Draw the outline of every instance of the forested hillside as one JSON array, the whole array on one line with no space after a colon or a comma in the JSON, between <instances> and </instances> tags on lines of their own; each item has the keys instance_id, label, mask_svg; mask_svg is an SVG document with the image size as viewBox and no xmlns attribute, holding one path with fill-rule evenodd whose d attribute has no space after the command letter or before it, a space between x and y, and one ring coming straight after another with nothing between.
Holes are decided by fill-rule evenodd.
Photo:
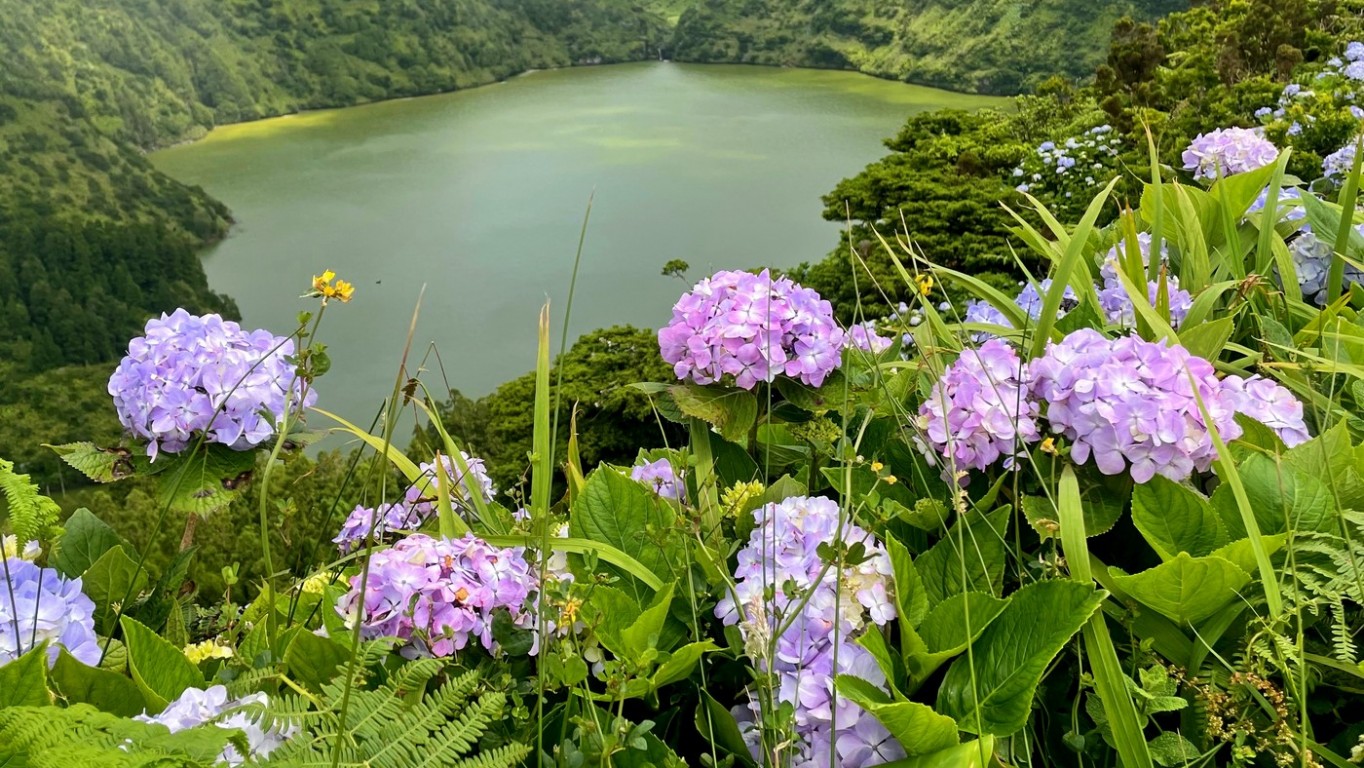
<instances>
[{"instance_id":1,"label":"forested hillside","mask_svg":"<svg viewBox=\"0 0 1364 768\"><path fill-rule=\"evenodd\" d=\"M1104 55L1113 25L1126 14L1145 21L1189 6L1185 0L903 0L698 0L680 16L671 51L677 61L724 62L856 69L873 75L966 91L1015 94L1050 76L1088 77Z\"/></svg>"}]
</instances>

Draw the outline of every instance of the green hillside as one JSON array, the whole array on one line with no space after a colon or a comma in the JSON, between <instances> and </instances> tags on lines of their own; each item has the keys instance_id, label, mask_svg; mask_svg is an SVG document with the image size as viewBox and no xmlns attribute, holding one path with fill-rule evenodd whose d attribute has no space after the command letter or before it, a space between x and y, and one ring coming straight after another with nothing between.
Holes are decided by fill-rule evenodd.
<instances>
[{"instance_id":1,"label":"green hillside","mask_svg":"<svg viewBox=\"0 0 1364 768\"><path fill-rule=\"evenodd\" d=\"M1125 15L1145 20L1188 7L1184 0L817 0L696 0L680 17L670 53L679 61L725 62L855 69L879 76L966 91L1012 94L1020 92L1053 74L1085 79L1103 59L1114 24Z\"/></svg>"}]
</instances>

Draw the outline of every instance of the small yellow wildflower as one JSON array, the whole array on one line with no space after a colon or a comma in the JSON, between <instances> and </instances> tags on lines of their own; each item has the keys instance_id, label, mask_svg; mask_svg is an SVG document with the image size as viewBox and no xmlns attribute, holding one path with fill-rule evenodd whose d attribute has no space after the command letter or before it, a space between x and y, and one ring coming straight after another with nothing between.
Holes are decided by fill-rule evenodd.
<instances>
[{"instance_id":1,"label":"small yellow wildflower","mask_svg":"<svg viewBox=\"0 0 1364 768\"><path fill-rule=\"evenodd\" d=\"M884 464L878 461L874 461L871 465L871 469L875 472L879 472L878 473L884 469Z\"/></svg>"},{"instance_id":2,"label":"small yellow wildflower","mask_svg":"<svg viewBox=\"0 0 1364 768\"><path fill-rule=\"evenodd\" d=\"M331 575L326 573L317 573L305 579L300 586L300 590L304 593L315 594L324 594L326 586L330 583L332 579Z\"/></svg>"},{"instance_id":3,"label":"small yellow wildflower","mask_svg":"<svg viewBox=\"0 0 1364 768\"><path fill-rule=\"evenodd\" d=\"M354 293L354 286L345 280L337 280L335 272L331 270L325 270L322 274L313 277L313 295L320 296L326 299L338 299L344 303L350 301Z\"/></svg>"},{"instance_id":4,"label":"small yellow wildflower","mask_svg":"<svg viewBox=\"0 0 1364 768\"><path fill-rule=\"evenodd\" d=\"M195 644L187 645L183 651L188 660L195 664L211 659L226 659L234 657L234 653L231 647L219 644L214 638Z\"/></svg>"},{"instance_id":5,"label":"small yellow wildflower","mask_svg":"<svg viewBox=\"0 0 1364 768\"><path fill-rule=\"evenodd\" d=\"M564 603L561 614L562 622L566 625L570 625L577 620L578 612L582 605L582 600L571 598Z\"/></svg>"},{"instance_id":6,"label":"small yellow wildflower","mask_svg":"<svg viewBox=\"0 0 1364 768\"><path fill-rule=\"evenodd\" d=\"M892 485L896 484L899 480L893 475L889 475L884 478L884 480L887 484Z\"/></svg>"},{"instance_id":7,"label":"small yellow wildflower","mask_svg":"<svg viewBox=\"0 0 1364 768\"><path fill-rule=\"evenodd\" d=\"M746 483L742 482L737 483L724 491L721 498L721 506L731 515L735 515L746 508L751 501L760 497L765 491L763 484L755 481Z\"/></svg>"},{"instance_id":8,"label":"small yellow wildflower","mask_svg":"<svg viewBox=\"0 0 1364 768\"><path fill-rule=\"evenodd\" d=\"M1053 455L1057 453L1055 438L1049 437L1042 441L1040 448L1042 452Z\"/></svg>"},{"instance_id":9,"label":"small yellow wildflower","mask_svg":"<svg viewBox=\"0 0 1364 768\"><path fill-rule=\"evenodd\" d=\"M934 285L934 278L930 275L922 274L915 277L919 292L923 296L928 296L932 292Z\"/></svg>"}]
</instances>

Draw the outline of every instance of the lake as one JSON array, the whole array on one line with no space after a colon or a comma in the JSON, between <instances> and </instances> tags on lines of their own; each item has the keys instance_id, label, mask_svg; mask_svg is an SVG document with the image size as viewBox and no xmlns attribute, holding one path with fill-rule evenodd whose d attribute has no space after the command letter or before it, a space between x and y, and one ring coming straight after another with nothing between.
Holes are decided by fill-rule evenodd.
<instances>
[{"instance_id":1,"label":"lake","mask_svg":"<svg viewBox=\"0 0 1364 768\"><path fill-rule=\"evenodd\" d=\"M653 328L666 322L678 294L712 270L817 261L837 246L839 225L822 220L820 195L886 152L882 144L912 113L945 107L972 108L1000 104L1001 100L896 83L848 72L658 62L535 72L504 83L457 93L300 115L216 129L200 142L154 153L152 162L175 178L200 186L230 206L238 223L228 238L203 254L211 287L236 299L247 325L286 334L316 301L300 299L314 275L330 268L357 287L353 302L328 308L321 333L333 359L332 371L319 382L320 406L366 423L393 386L413 310L425 285L413 354L419 360L434 342L443 365L431 361L426 380L434 392L448 385L475 397L534 367L536 316L546 298L553 302L556 348L584 213L595 194L570 325L571 334L620 323ZM690 262L687 284L659 273L672 258Z\"/></svg>"}]
</instances>

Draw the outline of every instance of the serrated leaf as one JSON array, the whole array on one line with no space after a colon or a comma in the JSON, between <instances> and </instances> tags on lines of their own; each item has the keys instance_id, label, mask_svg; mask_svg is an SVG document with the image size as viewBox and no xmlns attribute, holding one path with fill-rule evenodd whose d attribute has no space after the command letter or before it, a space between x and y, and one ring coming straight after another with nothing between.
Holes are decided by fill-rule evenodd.
<instances>
[{"instance_id":1,"label":"serrated leaf","mask_svg":"<svg viewBox=\"0 0 1364 768\"><path fill-rule=\"evenodd\" d=\"M1227 544L1215 550L1209 554L1228 560L1249 574L1255 573L1257 569L1253 545L1249 538L1242 538ZM1262 536L1261 541L1268 556L1276 553L1286 545L1288 538L1288 534L1277 534L1270 536Z\"/></svg>"},{"instance_id":2,"label":"serrated leaf","mask_svg":"<svg viewBox=\"0 0 1364 768\"><path fill-rule=\"evenodd\" d=\"M0 709L13 706L41 707L51 704L51 697L47 688L47 662L48 648L41 644L18 658L0 666Z\"/></svg>"},{"instance_id":3,"label":"serrated leaf","mask_svg":"<svg viewBox=\"0 0 1364 768\"><path fill-rule=\"evenodd\" d=\"M907 654L906 667L916 686L920 684L945 663L964 652L970 643L974 642L1007 606L1011 598L1001 599L979 592L968 592L951 596L933 608L923 620L919 640L923 649Z\"/></svg>"},{"instance_id":4,"label":"serrated leaf","mask_svg":"<svg viewBox=\"0 0 1364 768\"><path fill-rule=\"evenodd\" d=\"M1285 461L1257 453L1246 457L1237 467L1251 509L1262 534L1284 533L1290 530L1328 532L1336 531L1335 498L1323 481L1313 473L1301 471ZM1213 493L1212 500L1231 538L1245 537L1247 533L1229 484L1224 483Z\"/></svg>"},{"instance_id":5,"label":"serrated leaf","mask_svg":"<svg viewBox=\"0 0 1364 768\"><path fill-rule=\"evenodd\" d=\"M284 661L294 679L315 691L320 691L323 685L331 680L335 675L337 667L345 663L349 657L348 651L332 640L308 632L300 632L294 637L284 655Z\"/></svg>"},{"instance_id":6,"label":"serrated leaf","mask_svg":"<svg viewBox=\"0 0 1364 768\"><path fill-rule=\"evenodd\" d=\"M115 621L120 612L120 608L131 604L146 586L149 580L146 570L139 568L137 563L126 554L121 546L116 546L103 554L81 577L83 591L95 604L95 627L102 636L112 634Z\"/></svg>"},{"instance_id":7,"label":"serrated leaf","mask_svg":"<svg viewBox=\"0 0 1364 768\"><path fill-rule=\"evenodd\" d=\"M754 766L754 764L741 730L732 713L702 688L699 692L701 701L698 705L694 721L697 731L706 742L735 757L741 765Z\"/></svg>"},{"instance_id":8,"label":"serrated leaf","mask_svg":"<svg viewBox=\"0 0 1364 768\"><path fill-rule=\"evenodd\" d=\"M257 455L256 451L235 451L220 445L210 444L188 454L172 457L161 456L157 463L168 462L158 475L159 501L175 512L205 516L225 508L241 495L251 478Z\"/></svg>"},{"instance_id":9,"label":"serrated leaf","mask_svg":"<svg viewBox=\"0 0 1364 768\"><path fill-rule=\"evenodd\" d=\"M80 508L65 523L65 532L59 540L52 565L68 578L75 578L82 574L109 550L121 545L121 539L115 531L86 508Z\"/></svg>"},{"instance_id":10,"label":"serrated leaf","mask_svg":"<svg viewBox=\"0 0 1364 768\"><path fill-rule=\"evenodd\" d=\"M936 710L955 718L964 732L1002 736L1012 734L1025 725L1032 706L1034 694L1045 670L1052 660L1098 608L1106 594L1089 586L1069 579L1031 583L1014 593L1008 605L974 643L971 656L958 658L948 670L939 690Z\"/></svg>"},{"instance_id":11,"label":"serrated leaf","mask_svg":"<svg viewBox=\"0 0 1364 768\"><path fill-rule=\"evenodd\" d=\"M1158 566L1136 574L1126 574L1115 568L1109 568L1110 575L1117 587L1145 606L1181 624L1194 624L1212 615L1240 597L1239 592L1251 582L1248 573L1229 561L1215 556L1193 557L1186 553L1180 553L1174 558Z\"/></svg>"},{"instance_id":12,"label":"serrated leaf","mask_svg":"<svg viewBox=\"0 0 1364 768\"><path fill-rule=\"evenodd\" d=\"M926 704L906 701L890 702L871 694L879 692L870 683L848 675L838 675L835 682L838 692L874 716L899 743L909 757L928 755L959 745L957 724L952 718L938 713Z\"/></svg>"},{"instance_id":13,"label":"serrated leaf","mask_svg":"<svg viewBox=\"0 0 1364 768\"><path fill-rule=\"evenodd\" d=\"M994 737L987 736L980 739L964 743L932 753L884 764L881 768L985 768L993 763L994 745Z\"/></svg>"},{"instance_id":14,"label":"serrated leaf","mask_svg":"<svg viewBox=\"0 0 1364 768\"><path fill-rule=\"evenodd\" d=\"M133 678L146 697L149 712L156 714L163 710L168 703L178 698L186 689L203 687L204 681L198 669L184 656L183 652L163 639L150 629L135 620L125 616L121 620L126 645L128 650L129 668Z\"/></svg>"},{"instance_id":15,"label":"serrated leaf","mask_svg":"<svg viewBox=\"0 0 1364 768\"><path fill-rule=\"evenodd\" d=\"M705 640L700 642L690 643L679 648L672 652L667 661L660 665L655 671L650 680L651 687L656 690L666 685L686 679L699 662L703 655L720 649L712 640Z\"/></svg>"},{"instance_id":16,"label":"serrated leaf","mask_svg":"<svg viewBox=\"0 0 1364 768\"><path fill-rule=\"evenodd\" d=\"M674 529L675 515L674 510L641 484L610 467L602 467L590 474L580 496L572 504L569 521L571 537L608 544L630 556L646 569L664 580L674 580L673 559L675 552L667 535ZM603 571L620 577L625 585L640 583L627 572L604 561L598 567ZM647 592L635 591L636 598L647 598Z\"/></svg>"},{"instance_id":17,"label":"serrated leaf","mask_svg":"<svg viewBox=\"0 0 1364 768\"><path fill-rule=\"evenodd\" d=\"M91 442L78 442L60 445L46 445L66 463L96 483L111 483L134 476L136 472L133 456L128 450L121 448L102 448Z\"/></svg>"},{"instance_id":18,"label":"serrated leaf","mask_svg":"<svg viewBox=\"0 0 1364 768\"><path fill-rule=\"evenodd\" d=\"M1164 768L1180 768L1193 764L1201 755L1195 745L1180 734L1171 731L1167 731L1158 735L1147 743L1153 760Z\"/></svg>"},{"instance_id":19,"label":"serrated leaf","mask_svg":"<svg viewBox=\"0 0 1364 768\"><path fill-rule=\"evenodd\" d=\"M674 594L675 581L666 585L664 589L656 594L653 602L641 612L636 620L620 632L621 639L628 658L637 658L648 650L658 648Z\"/></svg>"},{"instance_id":20,"label":"serrated leaf","mask_svg":"<svg viewBox=\"0 0 1364 768\"><path fill-rule=\"evenodd\" d=\"M709 387L687 384L673 386L669 391L678 407L687 416L700 419L711 425L727 440L741 444L746 443L748 434L756 422L759 404L753 394L745 390L732 388Z\"/></svg>"},{"instance_id":21,"label":"serrated leaf","mask_svg":"<svg viewBox=\"0 0 1364 768\"><path fill-rule=\"evenodd\" d=\"M938 604L951 595L969 591L997 593L1003 573L1005 542L1011 509L1003 507L988 515L975 517L967 522L959 519L935 545L915 560L915 566L929 599L930 606Z\"/></svg>"},{"instance_id":22,"label":"serrated leaf","mask_svg":"<svg viewBox=\"0 0 1364 768\"><path fill-rule=\"evenodd\" d=\"M1163 560L1171 560L1182 551L1196 557L1206 555L1230 541L1225 527L1209 500L1192 489L1163 477L1156 476L1146 483L1137 486L1133 493L1132 506L1133 522L1146 540Z\"/></svg>"}]
</instances>

